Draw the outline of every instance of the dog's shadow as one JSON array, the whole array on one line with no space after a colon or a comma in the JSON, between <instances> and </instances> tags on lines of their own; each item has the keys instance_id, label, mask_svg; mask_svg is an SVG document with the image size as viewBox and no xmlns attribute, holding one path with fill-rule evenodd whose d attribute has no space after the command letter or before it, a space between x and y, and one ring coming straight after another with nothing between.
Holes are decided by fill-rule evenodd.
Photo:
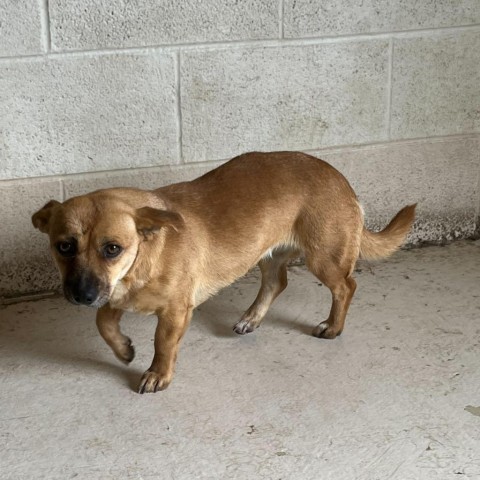
<instances>
[{"instance_id":1,"label":"dog's shadow","mask_svg":"<svg viewBox=\"0 0 480 480\"><path fill-rule=\"evenodd\" d=\"M221 338L236 337L239 335L234 332L233 328L235 324L240 318L243 311L237 308L234 313L226 312L213 301L209 301L205 305L198 308L198 312L195 314L194 321L201 330ZM307 324L298 317L291 317L272 308L266 315L261 325L274 325L286 327L287 329L296 330L303 334L310 335L314 326Z\"/></svg>"},{"instance_id":2,"label":"dog's shadow","mask_svg":"<svg viewBox=\"0 0 480 480\"><path fill-rule=\"evenodd\" d=\"M10 358L13 364L20 363L24 364L42 362L47 362L63 366L73 366L96 373L106 374L119 378L132 390L136 390L140 378L144 371L124 365L116 359L106 344L105 351L98 349L98 339L92 337L96 334L95 317L95 312L89 308L82 311L78 307L70 306L64 299L56 297L48 300L16 304L3 307L0 311L2 318L0 325L0 343L3 359ZM111 354L111 361L106 359Z\"/></svg>"},{"instance_id":3,"label":"dog's shadow","mask_svg":"<svg viewBox=\"0 0 480 480\"><path fill-rule=\"evenodd\" d=\"M196 309L194 315L193 322L198 325L201 330L212 334L217 337L237 337L238 335L233 331L233 327L240 318L245 310L249 307L256 295L258 290L258 284L255 282L251 282L245 286L244 282L240 288L235 284L226 288L214 297L208 300ZM281 296L271 307L262 323L268 325L278 325L310 335L314 325L307 324L298 312L294 312L289 308L286 309ZM325 319L319 317L317 323Z\"/></svg>"}]
</instances>

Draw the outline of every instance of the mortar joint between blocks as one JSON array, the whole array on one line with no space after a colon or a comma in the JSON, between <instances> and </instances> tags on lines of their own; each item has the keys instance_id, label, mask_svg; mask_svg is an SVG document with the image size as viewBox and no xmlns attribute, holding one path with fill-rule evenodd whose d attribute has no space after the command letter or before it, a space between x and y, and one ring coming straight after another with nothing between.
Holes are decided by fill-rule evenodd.
<instances>
[{"instance_id":1,"label":"mortar joint between blocks","mask_svg":"<svg viewBox=\"0 0 480 480\"><path fill-rule=\"evenodd\" d=\"M284 0L279 0L279 37L281 40L284 39Z\"/></svg>"},{"instance_id":2,"label":"mortar joint between blocks","mask_svg":"<svg viewBox=\"0 0 480 480\"><path fill-rule=\"evenodd\" d=\"M386 124L387 132L387 138L389 142L391 139L391 130L392 108L393 82L394 54L394 39L392 36L389 40L388 70L387 87L387 99L386 118L387 126Z\"/></svg>"},{"instance_id":3,"label":"mortar joint between blocks","mask_svg":"<svg viewBox=\"0 0 480 480\"><path fill-rule=\"evenodd\" d=\"M41 7L41 17L42 39L45 56L51 52L51 36L50 21L49 4L49 0L42 0Z\"/></svg>"},{"instance_id":4,"label":"mortar joint between blocks","mask_svg":"<svg viewBox=\"0 0 480 480\"><path fill-rule=\"evenodd\" d=\"M66 185L64 179L65 178L60 178L60 183L61 187L60 189L61 195L61 199L62 203L65 202L67 196L66 193Z\"/></svg>"},{"instance_id":5,"label":"mortar joint between blocks","mask_svg":"<svg viewBox=\"0 0 480 480\"><path fill-rule=\"evenodd\" d=\"M181 97L181 49L175 54L175 85L176 93L177 115L177 125L178 145L179 163L184 164L185 162L183 152L182 112Z\"/></svg>"}]
</instances>

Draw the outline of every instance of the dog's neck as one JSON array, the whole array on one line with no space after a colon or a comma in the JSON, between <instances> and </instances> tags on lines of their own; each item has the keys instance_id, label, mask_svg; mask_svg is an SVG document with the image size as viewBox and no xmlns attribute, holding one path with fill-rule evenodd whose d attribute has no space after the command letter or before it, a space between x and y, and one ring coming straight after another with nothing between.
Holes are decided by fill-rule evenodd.
<instances>
[{"instance_id":1,"label":"dog's neck","mask_svg":"<svg viewBox=\"0 0 480 480\"><path fill-rule=\"evenodd\" d=\"M128 271L122 278L118 280L111 294L109 303L115 308L135 310L135 297L145 286L157 276L159 271L158 267L161 261L161 255L163 251L167 233L165 227L152 237L143 241L139 245L136 257Z\"/></svg>"}]
</instances>

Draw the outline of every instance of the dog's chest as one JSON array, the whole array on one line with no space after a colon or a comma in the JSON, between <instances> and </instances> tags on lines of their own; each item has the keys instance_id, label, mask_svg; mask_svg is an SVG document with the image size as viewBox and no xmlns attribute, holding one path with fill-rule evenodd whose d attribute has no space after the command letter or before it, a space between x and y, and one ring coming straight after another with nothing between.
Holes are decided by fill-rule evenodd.
<instances>
[{"instance_id":1,"label":"dog's chest","mask_svg":"<svg viewBox=\"0 0 480 480\"><path fill-rule=\"evenodd\" d=\"M125 303L127 303L129 298L129 290L125 284L121 279L115 286L110 296L109 301L111 305L115 307L119 307Z\"/></svg>"},{"instance_id":2,"label":"dog's chest","mask_svg":"<svg viewBox=\"0 0 480 480\"><path fill-rule=\"evenodd\" d=\"M136 312L148 315L154 313L154 310L141 304L142 303L138 297L138 294L132 294L132 286L128 287L121 279L116 285L110 297L109 303L113 308L117 308L125 311ZM136 288L141 288L142 285L135 285Z\"/></svg>"}]
</instances>

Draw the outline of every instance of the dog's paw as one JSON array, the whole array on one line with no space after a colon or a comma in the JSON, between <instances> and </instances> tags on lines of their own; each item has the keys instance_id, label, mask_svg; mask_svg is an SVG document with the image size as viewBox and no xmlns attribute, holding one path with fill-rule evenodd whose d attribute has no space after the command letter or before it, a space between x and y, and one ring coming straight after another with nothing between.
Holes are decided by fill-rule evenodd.
<instances>
[{"instance_id":1,"label":"dog's paw","mask_svg":"<svg viewBox=\"0 0 480 480\"><path fill-rule=\"evenodd\" d=\"M323 321L325 322L322 322L313 329L312 334L314 336L318 338L330 339L334 339L335 338L342 333L340 332L342 331L339 332L335 330L329 325L327 321Z\"/></svg>"},{"instance_id":2,"label":"dog's paw","mask_svg":"<svg viewBox=\"0 0 480 480\"><path fill-rule=\"evenodd\" d=\"M142 377L138 389L138 393L142 394L145 393L154 393L158 391L166 389L171 382L171 378L164 377L157 373L149 370L147 370Z\"/></svg>"},{"instance_id":3,"label":"dog's paw","mask_svg":"<svg viewBox=\"0 0 480 480\"><path fill-rule=\"evenodd\" d=\"M243 319L242 319L236 323L233 328L234 332L240 335L242 335L253 332L257 327L259 325L257 325L250 321Z\"/></svg>"},{"instance_id":4,"label":"dog's paw","mask_svg":"<svg viewBox=\"0 0 480 480\"><path fill-rule=\"evenodd\" d=\"M135 357L135 351L134 347L130 338L126 337L124 341L121 345L115 352L115 354L119 360L128 365Z\"/></svg>"}]
</instances>

